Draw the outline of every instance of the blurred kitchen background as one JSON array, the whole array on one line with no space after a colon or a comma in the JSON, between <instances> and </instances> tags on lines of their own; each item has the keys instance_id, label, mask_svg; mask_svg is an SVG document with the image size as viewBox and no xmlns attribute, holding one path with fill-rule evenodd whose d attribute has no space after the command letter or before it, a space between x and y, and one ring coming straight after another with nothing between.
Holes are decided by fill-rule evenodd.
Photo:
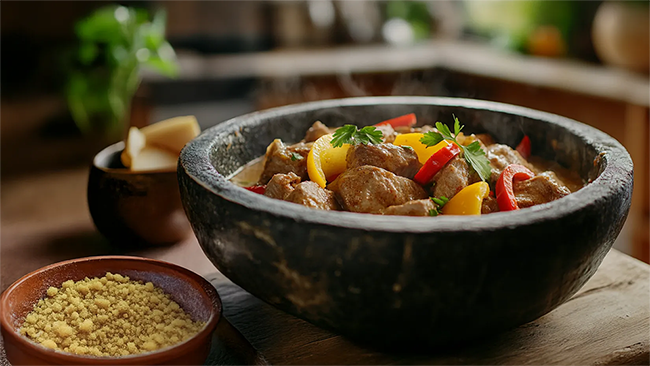
<instances>
[{"instance_id":1,"label":"blurred kitchen background","mask_svg":"<svg viewBox=\"0 0 650 366\"><path fill-rule=\"evenodd\" d=\"M94 154L117 139L129 125L141 126L170 117L189 114L196 115L203 129L248 112L298 102L353 96L384 95L420 95L466 97L511 103L563 115L594 126L622 142L633 157L636 172L633 205L626 227L615 247L647 262L649 225L648 162L650 86L649 77L649 1L353 1L307 0L303 1L137 1L131 2L81 1L1 2L1 104L2 230L11 229L32 213L29 202L45 199L52 208L41 215L61 215L60 207L85 204L85 196L70 198L71 191L86 191L83 178ZM109 105L118 133L83 127L70 111L70 85L88 85L83 72L74 79L74 70L118 70L101 64L103 53L113 52L116 60L124 49L89 46L80 50L80 21L102 7L113 6L105 15L122 21L129 13L116 5L142 10L137 16L148 17L163 9L167 17L158 17L146 30L161 29L175 53L169 53L166 42L153 36L147 39L154 51L133 50L141 62L134 64L142 79L135 93L114 96L126 99L121 114L115 114L115 104ZM81 87L77 91L77 101L95 96ZM106 113L104 103L94 100L96 114ZM111 19L97 19L98 29Z\"/></svg>"}]
</instances>

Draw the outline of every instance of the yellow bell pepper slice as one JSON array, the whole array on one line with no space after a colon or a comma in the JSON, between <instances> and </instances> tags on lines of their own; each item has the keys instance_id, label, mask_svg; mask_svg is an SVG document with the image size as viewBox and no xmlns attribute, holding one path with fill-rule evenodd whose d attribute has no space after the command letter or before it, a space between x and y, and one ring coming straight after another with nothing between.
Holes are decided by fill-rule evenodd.
<instances>
[{"instance_id":1,"label":"yellow bell pepper slice","mask_svg":"<svg viewBox=\"0 0 650 366\"><path fill-rule=\"evenodd\" d=\"M321 137L314 142L307 158L307 167L309 178L325 189L327 181L344 172L347 166L346 158L350 145L346 144L340 147L334 148L330 143L334 134L329 134Z\"/></svg>"},{"instance_id":2,"label":"yellow bell pepper slice","mask_svg":"<svg viewBox=\"0 0 650 366\"><path fill-rule=\"evenodd\" d=\"M481 213L482 202L489 194L490 189L488 183L484 182L479 182L468 186L463 189L452 198L442 209L442 213L446 215L480 215Z\"/></svg>"},{"instance_id":3,"label":"yellow bell pepper slice","mask_svg":"<svg viewBox=\"0 0 650 366\"><path fill-rule=\"evenodd\" d=\"M397 135L393 143L394 145L403 146L409 146L413 148L416 153L421 164L425 164L428 159L439 150L451 142L444 140L439 143L435 145L430 147L420 142L420 139L425 135L421 133L408 133L406 134L401 134Z\"/></svg>"}]
</instances>

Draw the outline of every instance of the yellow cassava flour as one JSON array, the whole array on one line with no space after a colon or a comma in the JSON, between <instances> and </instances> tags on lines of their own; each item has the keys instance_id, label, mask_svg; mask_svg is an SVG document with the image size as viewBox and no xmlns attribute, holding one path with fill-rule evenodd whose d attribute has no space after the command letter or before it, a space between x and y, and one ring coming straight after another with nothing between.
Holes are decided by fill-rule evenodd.
<instances>
[{"instance_id":1,"label":"yellow cassava flour","mask_svg":"<svg viewBox=\"0 0 650 366\"><path fill-rule=\"evenodd\" d=\"M33 310L27 315L19 332L34 341L52 349L82 355L106 357L123 356L152 351L169 346L187 339L199 332L205 323L194 322L184 310L165 293L150 282L133 281L119 274L106 273L102 278L85 279L77 282L70 280L63 283L61 288L50 287L47 291L47 298L38 301Z\"/></svg>"}]
</instances>

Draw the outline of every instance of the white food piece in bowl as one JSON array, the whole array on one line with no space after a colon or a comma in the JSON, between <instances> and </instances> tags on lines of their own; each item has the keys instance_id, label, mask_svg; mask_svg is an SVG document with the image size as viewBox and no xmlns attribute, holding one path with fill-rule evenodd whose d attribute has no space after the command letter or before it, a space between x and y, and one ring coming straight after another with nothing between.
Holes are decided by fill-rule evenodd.
<instances>
[{"instance_id":1,"label":"white food piece in bowl","mask_svg":"<svg viewBox=\"0 0 650 366\"><path fill-rule=\"evenodd\" d=\"M138 155L141 151L146 145L147 141L145 135L136 127L130 127L125 144L125 148L121 155L121 161L126 168L131 167L133 158Z\"/></svg>"},{"instance_id":2,"label":"white food piece in bowl","mask_svg":"<svg viewBox=\"0 0 650 366\"><path fill-rule=\"evenodd\" d=\"M133 157L130 167L132 171L170 170L176 170L178 155L164 149L156 148L158 147L147 146L141 150L139 154Z\"/></svg>"},{"instance_id":3,"label":"white food piece in bowl","mask_svg":"<svg viewBox=\"0 0 650 366\"><path fill-rule=\"evenodd\" d=\"M178 155L187 142L193 139L200 134L200 127L195 116L181 116L162 121L145 127L140 130L145 137L148 145L166 149Z\"/></svg>"}]
</instances>

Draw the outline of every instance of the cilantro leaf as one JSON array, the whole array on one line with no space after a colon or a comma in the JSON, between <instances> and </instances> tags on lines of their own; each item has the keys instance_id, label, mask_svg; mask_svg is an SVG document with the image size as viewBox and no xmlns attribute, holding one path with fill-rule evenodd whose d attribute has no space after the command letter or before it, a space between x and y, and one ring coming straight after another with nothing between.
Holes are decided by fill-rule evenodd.
<instances>
[{"instance_id":1,"label":"cilantro leaf","mask_svg":"<svg viewBox=\"0 0 650 366\"><path fill-rule=\"evenodd\" d=\"M364 133L367 135L369 139L372 144L379 144L383 142L383 133L379 130L375 129L377 128L373 126L366 126L366 127L361 128L360 133Z\"/></svg>"},{"instance_id":2,"label":"cilantro leaf","mask_svg":"<svg viewBox=\"0 0 650 366\"><path fill-rule=\"evenodd\" d=\"M436 122L435 125L438 132L428 132L419 140L428 147L433 146L444 140L448 140L453 142L461 148L464 157L470 167L477 172L479 176L483 181L487 181L491 174L491 169L489 161L477 140L466 146L459 144L455 137L463 130L464 126L460 124L458 118L454 116L454 132L453 136L448 126L440 122Z\"/></svg>"},{"instance_id":3,"label":"cilantro leaf","mask_svg":"<svg viewBox=\"0 0 650 366\"><path fill-rule=\"evenodd\" d=\"M355 125L346 125L341 127L335 131L332 139L330 142L333 147L340 147L345 143L353 145L358 144L379 144L383 142L383 135L381 131L376 129L374 126L368 126L364 127L359 131Z\"/></svg>"},{"instance_id":4,"label":"cilantro leaf","mask_svg":"<svg viewBox=\"0 0 650 366\"><path fill-rule=\"evenodd\" d=\"M482 149L478 141L473 141L470 145L466 146L462 146L464 152L464 156L468 163L478 174L483 181L487 181L491 175L491 169L489 161L487 158L485 153Z\"/></svg>"},{"instance_id":5,"label":"cilantro leaf","mask_svg":"<svg viewBox=\"0 0 650 366\"><path fill-rule=\"evenodd\" d=\"M455 140L454 136L452 136L452 134L447 125L443 124L440 122L435 122L436 128L439 132L445 139L454 140Z\"/></svg>"},{"instance_id":6,"label":"cilantro leaf","mask_svg":"<svg viewBox=\"0 0 650 366\"><path fill-rule=\"evenodd\" d=\"M356 126L350 125L346 125L339 128L334 132L333 137L330 143L333 147L341 147L345 143L350 143L354 134L357 132Z\"/></svg>"},{"instance_id":7,"label":"cilantro leaf","mask_svg":"<svg viewBox=\"0 0 650 366\"><path fill-rule=\"evenodd\" d=\"M291 161L296 161L305 159L303 157L303 156L297 153L293 152L292 154L291 152Z\"/></svg>"},{"instance_id":8,"label":"cilantro leaf","mask_svg":"<svg viewBox=\"0 0 650 366\"><path fill-rule=\"evenodd\" d=\"M443 136L441 136L441 134L434 132L428 132L424 134L424 135L420 140L420 142L428 146L433 146L439 143L444 140Z\"/></svg>"},{"instance_id":9,"label":"cilantro leaf","mask_svg":"<svg viewBox=\"0 0 650 366\"><path fill-rule=\"evenodd\" d=\"M454 136L457 137L463 128L465 126L461 126L459 121L457 117L454 114Z\"/></svg>"}]
</instances>

